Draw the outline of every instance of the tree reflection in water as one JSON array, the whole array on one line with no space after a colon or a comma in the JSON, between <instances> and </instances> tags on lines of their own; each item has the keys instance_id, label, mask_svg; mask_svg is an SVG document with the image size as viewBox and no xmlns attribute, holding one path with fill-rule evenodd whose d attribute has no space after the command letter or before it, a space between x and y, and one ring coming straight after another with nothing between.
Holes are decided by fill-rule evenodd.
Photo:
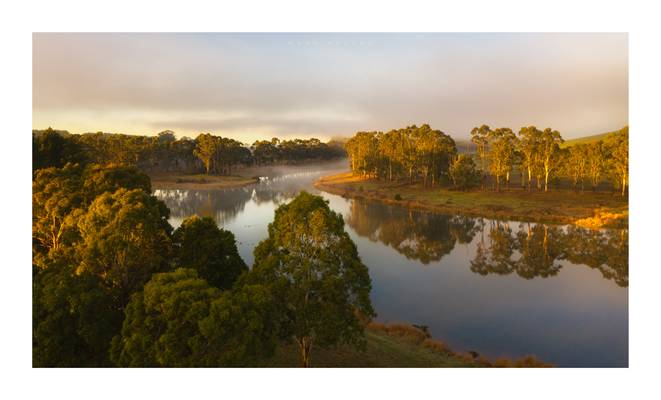
<instances>
[{"instance_id":1,"label":"tree reflection in water","mask_svg":"<svg viewBox=\"0 0 661 400\"><path fill-rule=\"evenodd\" d=\"M419 261L425 265L438 260L452 251L456 243L470 243L477 231L475 219L457 216L450 216L390 206L361 199L354 199L351 204L350 211L347 217L347 224L353 228L359 235L366 237L375 242L381 242L393 248L410 259Z\"/></svg>"},{"instance_id":2,"label":"tree reflection in water","mask_svg":"<svg viewBox=\"0 0 661 400\"><path fill-rule=\"evenodd\" d=\"M513 273L525 279L546 278L557 275L563 267L563 261L573 264L581 264L599 270L604 277L623 287L628 287L628 230L593 230L572 226L564 226L535 223L519 223L439 214L390 206L361 199L354 199L351 204L346 223L359 235L391 247L409 259L426 264L439 261L453 250L456 244L470 244L474 255L470 261L470 271L482 275L509 275Z\"/></svg>"}]
</instances>

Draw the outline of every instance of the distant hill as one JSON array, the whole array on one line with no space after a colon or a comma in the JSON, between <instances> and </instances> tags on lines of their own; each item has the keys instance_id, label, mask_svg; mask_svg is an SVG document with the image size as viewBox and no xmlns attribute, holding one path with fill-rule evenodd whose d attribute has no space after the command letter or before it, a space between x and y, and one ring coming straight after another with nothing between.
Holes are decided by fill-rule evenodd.
<instances>
[{"instance_id":1,"label":"distant hill","mask_svg":"<svg viewBox=\"0 0 661 400\"><path fill-rule=\"evenodd\" d=\"M594 143L604 139L609 135L618 131L611 131L613 132L608 132L600 134L582 137L579 138L566 140L560 147L565 148L573 145Z\"/></svg>"}]
</instances>

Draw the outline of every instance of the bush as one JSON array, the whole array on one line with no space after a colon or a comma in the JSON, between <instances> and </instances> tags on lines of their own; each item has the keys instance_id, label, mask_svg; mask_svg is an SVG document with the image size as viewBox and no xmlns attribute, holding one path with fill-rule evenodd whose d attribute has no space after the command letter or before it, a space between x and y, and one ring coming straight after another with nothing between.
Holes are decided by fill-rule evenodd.
<instances>
[{"instance_id":1,"label":"bush","mask_svg":"<svg viewBox=\"0 0 661 400\"><path fill-rule=\"evenodd\" d=\"M401 201L402 199L401 195L398 192L396 195L395 193L394 199L398 201Z\"/></svg>"},{"instance_id":2,"label":"bush","mask_svg":"<svg viewBox=\"0 0 661 400\"><path fill-rule=\"evenodd\" d=\"M462 190L467 190L478 185L480 181L480 177L473 160L470 156L461 154L453 163L450 168L450 176L453 182L455 188Z\"/></svg>"}]
</instances>

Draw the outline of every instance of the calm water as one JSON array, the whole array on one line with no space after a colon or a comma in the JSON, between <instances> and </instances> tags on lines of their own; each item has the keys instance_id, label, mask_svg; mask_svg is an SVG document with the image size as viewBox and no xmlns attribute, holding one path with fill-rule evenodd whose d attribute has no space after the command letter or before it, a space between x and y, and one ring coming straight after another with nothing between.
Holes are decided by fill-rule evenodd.
<instances>
[{"instance_id":1,"label":"calm water","mask_svg":"<svg viewBox=\"0 0 661 400\"><path fill-rule=\"evenodd\" d=\"M406 322L428 326L434 336L458 350L475 350L491 358L502 356L513 357L531 354L560 366L628 366L628 232L624 230L590 231L573 227L480 219L410 210L363 200L352 200L321 192L332 208L344 216L347 230L357 245L362 259L369 269L373 285L371 297L380 322ZM347 169L344 165L336 164L304 169L283 169L269 173L269 179L243 188L219 190L157 190L155 194L167 204L171 211L171 224L176 227L187 217L194 214L213 217L221 227L232 231L236 237L241 255L250 266L253 261L252 252L257 243L267 236L267 224L272 221L275 208L302 190L318 193L311 185L318 177Z\"/></svg>"}]
</instances>

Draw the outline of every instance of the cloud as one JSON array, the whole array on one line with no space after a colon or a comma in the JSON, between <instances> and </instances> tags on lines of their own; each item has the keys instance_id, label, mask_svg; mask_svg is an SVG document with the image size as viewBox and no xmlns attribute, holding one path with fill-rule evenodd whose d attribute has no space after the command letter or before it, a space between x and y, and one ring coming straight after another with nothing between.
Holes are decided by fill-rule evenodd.
<instances>
[{"instance_id":1,"label":"cloud","mask_svg":"<svg viewBox=\"0 0 661 400\"><path fill-rule=\"evenodd\" d=\"M516 127L529 124L559 128L567 137L585 135L618 128L628 121L628 51L626 34L40 34L33 35L33 123L36 129L48 125L75 131L81 129L150 134L169 127L189 136L202 131L223 131L242 140L280 135L312 136L350 134L358 130L385 130L414 123L428 123L453 135L465 137L472 126L483 123Z\"/></svg>"}]
</instances>

